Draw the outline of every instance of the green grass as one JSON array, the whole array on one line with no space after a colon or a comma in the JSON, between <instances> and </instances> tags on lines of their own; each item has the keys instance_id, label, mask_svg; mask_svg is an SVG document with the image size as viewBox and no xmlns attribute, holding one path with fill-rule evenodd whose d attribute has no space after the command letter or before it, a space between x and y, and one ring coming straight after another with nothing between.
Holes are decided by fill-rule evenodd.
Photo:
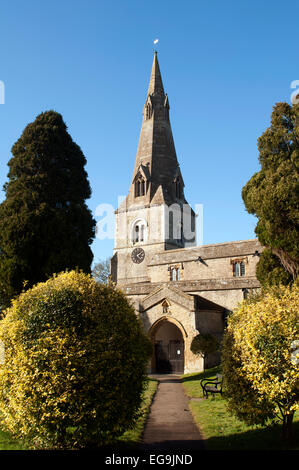
<instances>
[{"instance_id":1,"label":"green grass","mask_svg":"<svg viewBox=\"0 0 299 470\"><path fill-rule=\"evenodd\" d=\"M147 417L149 413L150 406L157 388L158 384L157 380L150 378L148 380L147 387L145 391L141 408L141 415L135 424L133 428L127 431L117 440L116 445L120 447L132 447L141 441L143 430ZM26 445L22 440L18 440L14 439L10 433L6 432L0 430L0 450L29 450L29 446Z\"/></svg>"},{"instance_id":2,"label":"green grass","mask_svg":"<svg viewBox=\"0 0 299 470\"><path fill-rule=\"evenodd\" d=\"M281 439L281 434L282 426L278 424L266 427L256 426L248 426L227 412L225 396L215 395L214 398L209 395L209 399L199 400L192 400L192 398L202 398L202 390L200 384L200 380L204 377L214 377L219 369L215 368L200 374L190 374L182 376L183 384L186 393L191 399L189 405L195 421L203 434L206 450L287 450ZM294 442L298 443L289 448L295 450L299 450L299 413L296 413L294 420Z\"/></svg>"},{"instance_id":3,"label":"green grass","mask_svg":"<svg viewBox=\"0 0 299 470\"><path fill-rule=\"evenodd\" d=\"M22 441L12 438L11 434L0 430L0 450L28 450L28 447Z\"/></svg>"}]
</instances>

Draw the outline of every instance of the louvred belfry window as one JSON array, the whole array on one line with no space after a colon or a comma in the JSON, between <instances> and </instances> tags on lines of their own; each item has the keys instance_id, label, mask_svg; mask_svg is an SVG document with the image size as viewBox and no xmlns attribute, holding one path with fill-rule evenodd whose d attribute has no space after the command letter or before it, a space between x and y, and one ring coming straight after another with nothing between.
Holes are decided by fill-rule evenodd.
<instances>
[{"instance_id":1,"label":"louvred belfry window","mask_svg":"<svg viewBox=\"0 0 299 470\"><path fill-rule=\"evenodd\" d=\"M150 103L149 102L146 106L146 119L150 119L152 115L152 108Z\"/></svg>"},{"instance_id":2,"label":"louvred belfry window","mask_svg":"<svg viewBox=\"0 0 299 470\"><path fill-rule=\"evenodd\" d=\"M134 240L133 240L135 243L139 241L139 225L136 225L134 228Z\"/></svg>"},{"instance_id":3,"label":"louvred belfry window","mask_svg":"<svg viewBox=\"0 0 299 470\"><path fill-rule=\"evenodd\" d=\"M139 177L135 182L135 197L145 196L145 180L141 177Z\"/></svg>"},{"instance_id":4,"label":"louvred belfry window","mask_svg":"<svg viewBox=\"0 0 299 470\"><path fill-rule=\"evenodd\" d=\"M143 220L137 220L134 224L132 228L132 239L133 243L138 243L146 241L146 222Z\"/></svg>"}]
</instances>

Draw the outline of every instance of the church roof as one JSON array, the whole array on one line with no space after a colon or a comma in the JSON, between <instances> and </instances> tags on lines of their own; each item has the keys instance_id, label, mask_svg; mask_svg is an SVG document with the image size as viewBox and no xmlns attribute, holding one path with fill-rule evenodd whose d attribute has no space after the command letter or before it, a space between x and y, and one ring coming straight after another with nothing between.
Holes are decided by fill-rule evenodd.
<instances>
[{"instance_id":1,"label":"church roof","mask_svg":"<svg viewBox=\"0 0 299 470\"><path fill-rule=\"evenodd\" d=\"M199 310L203 311L222 312L226 311L224 307L196 294L189 294L179 289L172 286L166 285L162 285L143 298L140 304L140 311L145 311L164 300L170 301L180 305L184 307L190 311Z\"/></svg>"},{"instance_id":2,"label":"church roof","mask_svg":"<svg viewBox=\"0 0 299 470\"><path fill-rule=\"evenodd\" d=\"M209 267L209 261L212 259L243 256L251 256L258 252L259 253L264 250L257 238L256 239L244 240L218 243L170 250L162 251L154 254L148 264L148 266L153 266L174 263L196 261L207 268Z\"/></svg>"},{"instance_id":3,"label":"church roof","mask_svg":"<svg viewBox=\"0 0 299 470\"><path fill-rule=\"evenodd\" d=\"M162 286L158 288L142 299L140 307L142 312L165 299L170 300L180 305L181 305L190 310L194 310L195 307L194 302L194 297L187 294L178 289L171 286L162 285Z\"/></svg>"}]
</instances>

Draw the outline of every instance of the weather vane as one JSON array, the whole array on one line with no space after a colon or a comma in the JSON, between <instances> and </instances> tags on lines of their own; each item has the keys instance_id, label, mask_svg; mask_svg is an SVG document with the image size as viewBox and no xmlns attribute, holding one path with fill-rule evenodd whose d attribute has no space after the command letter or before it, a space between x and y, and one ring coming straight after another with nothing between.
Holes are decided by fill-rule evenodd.
<instances>
[{"instance_id":1,"label":"weather vane","mask_svg":"<svg viewBox=\"0 0 299 470\"><path fill-rule=\"evenodd\" d=\"M156 45L158 43L159 39L156 39L153 41L154 45Z\"/></svg>"}]
</instances>

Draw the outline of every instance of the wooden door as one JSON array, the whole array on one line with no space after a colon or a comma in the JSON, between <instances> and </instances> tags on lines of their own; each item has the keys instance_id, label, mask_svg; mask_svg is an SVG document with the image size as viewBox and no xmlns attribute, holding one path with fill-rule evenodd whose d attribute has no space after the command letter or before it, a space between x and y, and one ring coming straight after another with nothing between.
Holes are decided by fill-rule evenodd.
<instances>
[{"instance_id":1,"label":"wooden door","mask_svg":"<svg viewBox=\"0 0 299 470\"><path fill-rule=\"evenodd\" d=\"M162 341L157 341L155 344L156 373L184 373L184 342L180 340L170 340L168 344Z\"/></svg>"},{"instance_id":2,"label":"wooden door","mask_svg":"<svg viewBox=\"0 0 299 470\"><path fill-rule=\"evenodd\" d=\"M183 373L184 371L184 345L183 341L179 340L170 340L169 345L169 360L171 367L171 371L174 373Z\"/></svg>"},{"instance_id":3,"label":"wooden door","mask_svg":"<svg viewBox=\"0 0 299 470\"><path fill-rule=\"evenodd\" d=\"M168 345L163 343L163 341L157 341L155 344L155 350L156 368L156 372L159 373L170 373L171 371L171 366L169 360L169 356Z\"/></svg>"}]
</instances>

